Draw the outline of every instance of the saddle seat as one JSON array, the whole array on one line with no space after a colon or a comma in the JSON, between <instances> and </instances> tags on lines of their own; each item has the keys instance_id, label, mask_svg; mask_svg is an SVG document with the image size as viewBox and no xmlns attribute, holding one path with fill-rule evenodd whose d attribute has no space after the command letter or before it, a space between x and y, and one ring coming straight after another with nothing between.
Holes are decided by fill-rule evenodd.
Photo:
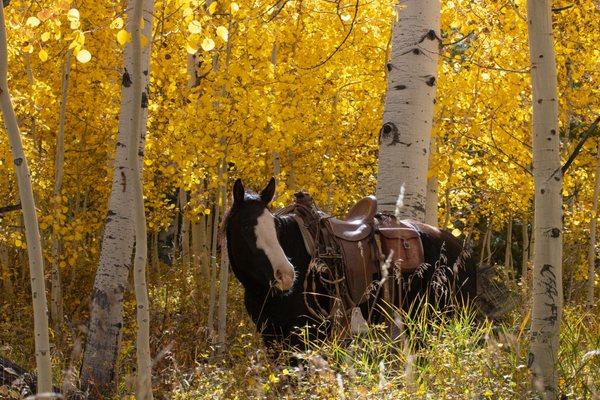
<instances>
[{"instance_id":1,"label":"saddle seat","mask_svg":"<svg viewBox=\"0 0 600 400\"><path fill-rule=\"evenodd\" d=\"M370 233L377 209L377 199L373 196L367 196L356 203L348 212L344 219L329 218L329 222L332 230L335 236L346 240L355 241L360 240Z\"/></svg>"}]
</instances>

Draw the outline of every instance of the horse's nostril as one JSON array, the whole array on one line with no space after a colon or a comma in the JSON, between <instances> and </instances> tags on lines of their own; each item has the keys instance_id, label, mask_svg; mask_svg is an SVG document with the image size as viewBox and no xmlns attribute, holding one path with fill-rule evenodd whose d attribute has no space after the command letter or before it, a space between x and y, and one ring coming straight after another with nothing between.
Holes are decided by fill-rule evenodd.
<instances>
[{"instance_id":1,"label":"horse's nostril","mask_svg":"<svg viewBox=\"0 0 600 400\"><path fill-rule=\"evenodd\" d=\"M281 270L279 269L277 269L275 273L275 278L279 281L283 280L283 274Z\"/></svg>"}]
</instances>

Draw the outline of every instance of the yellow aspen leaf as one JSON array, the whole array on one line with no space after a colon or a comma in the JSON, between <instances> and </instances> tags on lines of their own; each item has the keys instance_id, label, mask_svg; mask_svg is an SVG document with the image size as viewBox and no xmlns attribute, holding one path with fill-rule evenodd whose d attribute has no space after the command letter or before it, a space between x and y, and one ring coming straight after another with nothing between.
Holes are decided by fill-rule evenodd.
<instances>
[{"instance_id":1,"label":"yellow aspen leaf","mask_svg":"<svg viewBox=\"0 0 600 400\"><path fill-rule=\"evenodd\" d=\"M191 7L184 7L182 11L184 17L186 17L193 14L194 11L193 10Z\"/></svg>"},{"instance_id":2,"label":"yellow aspen leaf","mask_svg":"<svg viewBox=\"0 0 600 400\"><path fill-rule=\"evenodd\" d=\"M19 239L15 239L15 243L14 241L16 247L21 247L22 245L22 241Z\"/></svg>"},{"instance_id":3,"label":"yellow aspen leaf","mask_svg":"<svg viewBox=\"0 0 600 400\"><path fill-rule=\"evenodd\" d=\"M341 19L343 22L347 22L350 21L352 17L350 16L352 15L347 14L343 14L341 15Z\"/></svg>"},{"instance_id":4,"label":"yellow aspen leaf","mask_svg":"<svg viewBox=\"0 0 600 400\"><path fill-rule=\"evenodd\" d=\"M74 30L79 28L80 26L81 25L79 20L72 20L70 23L70 28Z\"/></svg>"},{"instance_id":5,"label":"yellow aspen leaf","mask_svg":"<svg viewBox=\"0 0 600 400\"><path fill-rule=\"evenodd\" d=\"M195 19L188 24L188 31L193 34L197 34L201 33L202 28L201 27L201 23Z\"/></svg>"},{"instance_id":6,"label":"yellow aspen leaf","mask_svg":"<svg viewBox=\"0 0 600 400\"><path fill-rule=\"evenodd\" d=\"M53 14L52 10L48 9L43 9L37 13L37 17L42 21L44 21L50 18Z\"/></svg>"},{"instance_id":7,"label":"yellow aspen leaf","mask_svg":"<svg viewBox=\"0 0 600 400\"><path fill-rule=\"evenodd\" d=\"M456 237L460 236L462 232L461 231L460 229L456 228L454 229L453 229L451 233Z\"/></svg>"},{"instance_id":8,"label":"yellow aspen leaf","mask_svg":"<svg viewBox=\"0 0 600 400\"><path fill-rule=\"evenodd\" d=\"M215 41L209 38L206 38L202 41L201 46L204 51L211 51L215 46Z\"/></svg>"},{"instance_id":9,"label":"yellow aspen leaf","mask_svg":"<svg viewBox=\"0 0 600 400\"><path fill-rule=\"evenodd\" d=\"M90 61L92 57L91 53L87 50L85 49L83 49L79 51L76 56L77 60L81 63L86 63Z\"/></svg>"},{"instance_id":10,"label":"yellow aspen leaf","mask_svg":"<svg viewBox=\"0 0 600 400\"><path fill-rule=\"evenodd\" d=\"M40 22L40 21L37 17L33 16L31 17L29 17L26 21L26 25L33 28L39 26Z\"/></svg>"},{"instance_id":11,"label":"yellow aspen leaf","mask_svg":"<svg viewBox=\"0 0 600 400\"><path fill-rule=\"evenodd\" d=\"M117 40L119 44L123 46L128 42L131 40L131 34L125 30L123 29L121 29L117 34Z\"/></svg>"},{"instance_id":12,"label":"yellow aspen leaf","mask_svg":"<svg viewBox=\"0 0 600 400\"><path fill-rule=\"evenodd\" d=\"M46 62L48 58L48 54L45 49L41 49L38 54L39 57L41 61Z\"/></svg>"},{"instance_id":13,"label":"yellow aspen leaf","mask_svg":"<svg viewBox=\"0 0 600 400\"><path fill-rule=\"evenodd\" d=\"M50 32L44 32L43 34L42 32L41 38L42 42L45 42L49 40L51 35Z\"/></svg>"},{"instance_id":14,"label":"yellow aspen leaf","mask_svg":"<svg viewBox=\"0 0 600 400\"><path fill-rule=\"evenodd\" d=\"M217 36L222 40L225 42L229 41L228 40L228 32L227 28L223 26L219 26L216 30Z\"/></svg>"},{"instance_id":15,"label":"yellow aspen leaf","mask_svg":"<svg viewBox=\"0 0 600 400\"><path fill-rule=\"evenodd\" d=\"M188 42L186 44L186 50L188 54L194 54L196 53L198 49L196 45L192 43Z\"/></svg>"},{"instance_id":16,"label":"yellow aspen leaf","mask_svg":"<svg viewBox=\"0 0 600 400\"><path fill-rule=\"evenodd\" d=\"M80 18L80 14L78 10L74 8L73 8L69 10L67 14L67 19L72 22L73 21L77 20L77 22Z\"/></svg>"},{"instance_id":17,"label":"yellow aspen leaf","mask_svg":"<svg viewBox=\"0 0 600 400\"><path fill-rule=\"evenodd\" d=\"M208 12L212 15L216 10L217 6L217 2L215 1L213 1L208 8Z\"/></svg>"},{"instance_id":18,"label":"yellow aspen leaf","mask_svg":"<svg viewBox=\"0 0 600 400\"><path fill-rule=\"evenodd\" d=\"M238 12L240 8L237 2L232 2L230 6L230 9L232 13L234 13Z\"/></svg>"},{"instance_id":19,"label":"yellow aspen leaf","mask_svg":"<svg viewBox=\"0 0 600 400\"><path fill-rule=\"evenodd\" d=\"M70 8L71 3L70 0L60 0L59 3L59 8L65 11L69 10Z\"/></svg>"},{"instance_id":20,"label":"yellow aspen leaf","mask_svg":"<svg viewBox=\"0 0 600 400\"><path fill-rule=\"evenodd\" d=\"M30 54L32 53L34 49L32 45L31 44L24 46L22 49L23 52L26 53Z\"/></svg>"},{"instance_id":21,"label":"yellow aspen leaf","mask_svg":"<svg viewBox=\"0 0 600 400\"><path fill-rule=\"evenodd\" d=\"M122 29L124 25L124 21L123 18L119 17L118 17L111 22L110 27L112 29Z\"/></svg>"}]
</instances>

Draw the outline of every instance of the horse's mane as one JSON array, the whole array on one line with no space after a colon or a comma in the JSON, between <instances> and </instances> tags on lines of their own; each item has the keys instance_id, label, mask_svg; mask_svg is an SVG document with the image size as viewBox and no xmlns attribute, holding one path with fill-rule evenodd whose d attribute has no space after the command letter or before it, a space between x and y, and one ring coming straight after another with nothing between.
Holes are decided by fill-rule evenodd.
<instances>
[{"instance_id":1,"label":"horse's mane","mask_svg":"<svg viewBox=\"0 0 600 400\"><path fill-rule=\"evenodd\" d=\"M225 237L227 226L229 222L231 215L234 210L233 204L223 215L221 222L218 229L218 235L221 237ZM247 189L244 196L244 200L260 200L260 196L255 192Z\"/></svg>"}]
</instances>

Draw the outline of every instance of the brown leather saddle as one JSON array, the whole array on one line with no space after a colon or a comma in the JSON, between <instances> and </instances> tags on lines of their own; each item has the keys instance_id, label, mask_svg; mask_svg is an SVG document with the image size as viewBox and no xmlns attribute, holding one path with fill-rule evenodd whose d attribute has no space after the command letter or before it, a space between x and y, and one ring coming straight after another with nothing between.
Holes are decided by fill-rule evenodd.
<instances>
[{"instance_id":1,"label":"brown leather saddle","mask_svg":"<svg viewBox=\"0 0 600 400\"><path fill-rule=\"evenodd\" d=\"M307 279L316 277L331 287L332 295L341 299L346 311L375 297L377 290L377 283L381 280L383 264L389 264L388 272L390 276L404 272L414 272L424 261L423 248L419 232L410 221L398 221L394 216L386 214L377 214L377 199L373 196L365 197L356 203L342 220L325 213L316 206L308 193L298 192L295 196L295 203L277 212L278 215L292 215L298 222L307 250L312 257L311 267ZM305 281L305 293L313 292L314 285ZM321 310L321 314L328 312Z\"/></svg>"}]
</instances>

